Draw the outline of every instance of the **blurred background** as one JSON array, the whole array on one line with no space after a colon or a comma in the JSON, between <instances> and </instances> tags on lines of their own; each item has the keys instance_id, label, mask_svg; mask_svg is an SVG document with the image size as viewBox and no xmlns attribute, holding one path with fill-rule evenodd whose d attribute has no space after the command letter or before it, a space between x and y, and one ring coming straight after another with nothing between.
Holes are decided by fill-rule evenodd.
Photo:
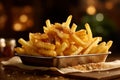
<instances>
[{"instance_id":1,"label":"blurred background","mask_svg":"<svg viewBox=\"0 0 120 80\"><path fill-rule=\"evenodd\" d=\"M113 40L114 42L112 47L111 48L112 53L115 54L119 54L120 50L120 0L0 0L0 38L13 38L17 40L22 37L26 40L28 39L28 36L29 32L39 32L43 33L43 27L45 24L46 19L50 19L51 23L60 22L60 23L66 21L67 17L70 15L74 16L73 17L72 22L76 23L78 26L77 30L78 29L84 28L84 25L86 22L90 24L94 36L102 36L104 41Z\"/></svg>"}]
</instances>

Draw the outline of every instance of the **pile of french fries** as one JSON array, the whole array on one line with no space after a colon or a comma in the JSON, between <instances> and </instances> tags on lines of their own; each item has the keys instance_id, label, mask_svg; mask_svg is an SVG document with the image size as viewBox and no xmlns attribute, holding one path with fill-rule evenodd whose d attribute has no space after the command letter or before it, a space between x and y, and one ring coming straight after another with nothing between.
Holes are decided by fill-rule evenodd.
<instances>
[{"instance_id":1,"label":"pile of french fries","mask_svg":"<svg viewBox=\"0 0 120 80\"><path fill-rule=\"evenodd\" d=\"M72 17L72 15L71 15L67 18L66 22L61 23L57 23L51 24L49 19L47 20L46 21L46 26L43 26L44 33L29 33L29 40L27 41L22 38L21 38L17 41L23 46L19 47L16 47L15 50L18 54L34 55L55 57L56 56L65 56L76 55L93 54L99 54L108 53L109 50L113 42L111 40L107 42L108 43L102 41L102 37L93 37L93 36L92 32L88 23L85 24L85 29L77 30L77 26L74 22L71 27L70 25Z\"/></svg>"}]
</instances>

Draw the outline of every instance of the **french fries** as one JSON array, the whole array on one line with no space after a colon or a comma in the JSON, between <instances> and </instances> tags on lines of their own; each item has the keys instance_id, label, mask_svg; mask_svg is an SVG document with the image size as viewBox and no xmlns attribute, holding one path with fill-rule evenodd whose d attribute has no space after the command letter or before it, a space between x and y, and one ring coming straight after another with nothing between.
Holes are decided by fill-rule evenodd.
<instances>
[{"instance_id":1,"label":"french fries","mask_svg":"<svg viewBox=\"0 0 120 80\"><path fill-rule=\"evenodd\" d=\"M46 26L43 26L44 33L29 33L29 40L27 41L22 38L21 38L17 41L23 46L19 47L16 47L15 50L17 53L22 54L32 55L47 56L55 57L56 56L67 56L74 55L91 54L98 54L107 53L112 45L114 43L111 40L106 43L107 42L102 41L102 37L93 37L92 30L91 32L90 26L87 22L85 25L85 29L77 30L76 32L77 26L74 22L70 28L70 24L72 19L72 15L71 15L67 18L66 22L61 23L57 23L51 24L50 19L46 20Z\"/></svg>"}]
</instances>

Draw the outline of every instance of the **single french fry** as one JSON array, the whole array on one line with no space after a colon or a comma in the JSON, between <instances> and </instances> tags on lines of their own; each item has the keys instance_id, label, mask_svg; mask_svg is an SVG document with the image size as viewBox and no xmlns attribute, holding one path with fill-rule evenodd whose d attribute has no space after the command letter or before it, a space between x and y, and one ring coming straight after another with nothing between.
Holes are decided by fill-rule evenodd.
<instances>
[{"instance_id":1,"label":"single french fry","mask_svg":"<svg viewBox=\"0 0 120 80\"><path fill-rule=\"evenodd\" d=\"M29 47L25 46L23 47L25 51L25 54L39 56L37 55L41 56L37 51L35 47Z\"/></svg>"},{"instance_id":2,"label":"single french fry","mask_svg":"<svg viewBox=\"0 0 120 80\"><path fill-rule=\"evenodd\" d=\"M73 39L76 43L76 44L80 45L84 47L85 43L85 42L82 41L77 35L73 34L74 35L71 35Z\"/></svg>"},{"instance_id":3,"label":"single french fry","mask_svg":"<svg viewBox=\"0 0 120 80\"><path fill-rule=\"evenodd\" d=\"M71 28L71 31L74 32L76 31L77 26L74 22Z\"/></svg>"},{"instance_id":4,"label":"single french fry","mask_svg":"<svg viewBox=\"0 0 120 80\"><path fill-rule=\"evenodd\" d=\"M43 26L43 30L45 34L46 33L49 31L47 27L45 26Z\"/></svg>"},{"instance_id":5,"label":"single french fry","mask_svg":"<svg viewBox=\"0 0 120 80\"><path fill-rule=\"evenodd\" d=\"M95 54L95 53L99 53L102 47L104 47L106 44L106 42L101 42L101 43L91 50L90 53Z\"/></svg>"},{"instance_id":6,"label":"single french fry","mask_svg":"<svg viewBox=\"0 0 120 80\"><path fill-rule=\"evenodd\" d=\"M88 34L88 39L91 40L93 36L92 33L92 32L88 23L86 23L85 26L86 29Z\"/></svg>"},{"instance_id":7,"label":"single french fry","mask_svg":"<svg viewBox=\"0 0 120 80\"><path fill-rule=\"evenodd\" d=\"M80 30L75 32L76 35L84 42L90 42L89 38L88 40L88 35L86 34L86 30L82 29Z\"/></svg>"},{"instance_id":8,"label":"single french fry","mask_svg":"<svg viewBox=\"0 0 120 80\"><path fill-rule=\"evenodd\" d=\"M114 41L109 40L111 41L108 41L106 45L108 48L108 49L112 46L113 42Z\"/></svg>"},{"instance_id":9,"label":"single french fry","mask_svg":"<svg viewBox=\"0 0 120 80\"><path fill-rule=\"evenodd\" d=\"M98 52L100 53L98 54L107 53L108 53L108 47L106 46L105 46L101 47L101 48Z\"/></svg>"},{"instance_id":10,"label":"single french fry","mask_svg":"<svg viewBox=\"0 0 120 80\"><path fill-rule=\"evenodd\" d=\"M46 20L46 24L47 28L50 28L51 26L50 20L48 20L50 19Z\"/></svg>"},{"instance_id":11,"label":"single french fry","mask_svg":"<svg viewBox=\"0 0 120 80\"><path fill-rule=\"evenodd\" d=\"M72 55L72 53L74 53L78 48L74 45L73 44L68 47L70 48L68 48L63 52L65 56L68 55Z\"/></svg>"},{"instance_id":12,"label":"single french fry","mask_svg":"<svg viewBox=\"0 0 120 80\"><path fill-rule=\"evenodd\" d=\"M69 26L71 22L72 16L71 14L70 17L69 15L65 23L62 24L62 26L64 26L68 28L71 28Z\"/></svg>"},{"instance_id":13,"label":"single french fry","mask_svg":"<svg viewBox=\"0 0 120 80\"><path fill-rule=\"evenodd\" d=\"M53 50L40 49L38 50L39 54L46 56L50 56L53 57L57 56L56 52Z\"/></svg>"},{"instance_id":14,"label":"single french fry","mask_svg":"<svg viewBox=\"0 0 120 80\"><path fill-rule=\"evenodd\" d=\"M80 53L83 49L83 47L79 47L76 51L71 54L72 55L76 55L80 54Z\"/></svg>"},{"instance_id":15,"label":"single french fry","mask_svg":"<svg viewBox=\"0 0 120 80\"><path fill-rule=\"evenodd\" d=\"M90 50L99 43L100 39L98 36L96 39L95 37L95 39L92 43L83 53L84 54L89 54Z\"/></svg>"},{"instance_id":16,"label":"single french fry","mask_svg":"<svg viewBox=\"0 0 120 80\"><path fill-rule=\"evenodd\" d=\"M15 48L15 51L19 54L25 54L25 50L23 48L19 47Z\"/></svg>"},{"instance_id":17,"label":"single french fry","mask_svg":"<svg viewBox=\"0 0 120 80\"><path fill-rule=\"evenodd\" d=\"M21 37L18 41L21 45L30 47L31 45L26 41L22 38Z\"/></svg>"},{"instance_id":18,"label":"single french fry","mask_svg":"<svg viewBox=\"0 0 120 80\"><path fill-rule=\"evenodd\" d=\"M87 35L86 32L86 30L84 29L82 29L75 32L75 34L79 36L83 36Z\"/></svg>"},{"instance_id":19,"label":"single french fry","mask_svg":"<svg viewBox=\"0 0 120 80\"><path fill-rule=\"evenodd\" d=\"M64 39L69 38L69 34L64 33L56 29L54 30L59 38Z\"/></svg>"},{"instance_id":20,"label":"single french fry","mask_svg":"<svg viewBox=\"0 0 120 80\"><path fill-rule=\"evenodd\" d=\"M73 44L72 43L70 50L71 48L72 52L76 51L78 48Z\"/></svg>"},{"instance_id":21,"label":"single french fry","mask_svg":"<svg viewBox=\"0 0 120 80\"><path fill-rule=\"evenodd\" d=\"M55 36L55 46L57 47L61 45L61 41L60 38L59 38Z\"/></svg>"},{"instance_id":22,"label":"single french fry","mask_svg":"<svg viewBox=\"0 0 120 80\"><path fill-rule=\"evenodd\" d=\"M66 42L63 42L60 46L60 47L56 49L56 52L58 56L63 56L63 52L68 46Z\"/></svg>"},{"instance_id":23,"label":"single french fry","mask_svg":"<svg viewBox=\"0 0 120 80\"><path fill-rule=\"evenodd\" d=\"M40 39L44 39L48 38L48 36L40 33L29 33L29 40L31 41L35 41L33 40L38 39L39 40ZM44 35L44 36L43 37L43 35Z\"/></svg>"},{"instance_id":24,"label":"single french fry","mask_svg":"<svg viewBox=\"0 0 120 80\"><path fill-rule=\"evenodd\" d=\"M55 49L55 45L50 43L39 41L38 41L34 43L35 46L39 48L42 48L54 50Z\"/></svg>"},{"instance_id":25,"label":"single french fry","mask_svg":"<svg viewBox=\"0 0 120 80\"><path fill-rule=\"evenodd\" d=\"M100 53L103 47L104 48L106 44L106 42L103 42L99 44L96 50L98 50L94 53Z\"/></svg>"}]
</instances>

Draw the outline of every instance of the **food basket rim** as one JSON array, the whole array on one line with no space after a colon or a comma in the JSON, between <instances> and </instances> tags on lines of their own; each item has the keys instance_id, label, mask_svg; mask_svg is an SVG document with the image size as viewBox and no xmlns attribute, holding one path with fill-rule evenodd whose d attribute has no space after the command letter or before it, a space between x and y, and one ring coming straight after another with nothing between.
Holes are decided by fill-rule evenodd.
<instances>
[{"instance_id":1,"label":"food basket rim","mask_svg":"<svg viewBox=\"0 0 120 80\"><path fill-rule=\"evenodd\" d=\"M110 51L106 53L102 53L90 54L86 54L76 55L64 56L59 56L51 57L41 56L29 55L25 54L21 54L15 53L15 56L24 57L29 57L33 58L31 57L36 58L64 58L77 57L81 57L94 56L106 55L111 54L111 51Z\"/></svg>"}]
</instances>

